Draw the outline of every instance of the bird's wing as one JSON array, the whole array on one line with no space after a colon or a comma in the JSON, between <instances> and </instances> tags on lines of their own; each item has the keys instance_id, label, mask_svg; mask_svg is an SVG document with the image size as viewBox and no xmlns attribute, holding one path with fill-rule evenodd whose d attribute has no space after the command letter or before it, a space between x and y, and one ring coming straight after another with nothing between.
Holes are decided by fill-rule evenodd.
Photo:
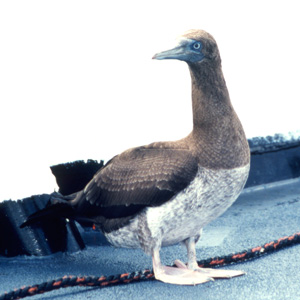
<instances>
[{"instance_id":1,"label":"bird's wing","mask_svg":"<svg viewBox=\"0 0 300 300\"><path fill-rule=\"evenodd\" d=\"M81 193L79 199L77 199L77 207L87 211L87 215L102 216L109 219L124 218L131 217L146 207L160 205L171 199L175 194L187 187L190 182L194 179L198 169L197 161L189 151L185 149L174 149L151 147L137 147L129 150L115 157L110 161L98 172Z\"/></svg>"}]
</instances>

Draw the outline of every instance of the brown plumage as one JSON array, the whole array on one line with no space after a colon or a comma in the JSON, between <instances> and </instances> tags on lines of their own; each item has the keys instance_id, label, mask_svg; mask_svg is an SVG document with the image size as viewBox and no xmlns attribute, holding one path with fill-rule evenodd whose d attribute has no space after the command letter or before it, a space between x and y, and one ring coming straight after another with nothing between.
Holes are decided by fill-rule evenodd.
<instances>
[{"instance_id":1,"label":"brown plumage","mask_svg":"<svg viewBox=\"0 0 300 300\"><path fill-rule=\"evenodd\" d=\"M118 229L126 224L139 212L149 206L158 206L164 203L170 199L177 193L187 187L190 182L194 179L198 169L197 161L187 149L178 147L170 148L167 143L158 143L147 146L135 148L129 150L115 157L107 163L105 167L98 172L85 188L84 190L78 193L72 203L81 215L84 210L84 215L92 219L94 223L98 224L104 232L109 232Z\"/></svg>"},{"instance_id":2,"label":"brown plumage","mask_svg":"<svg viewBox=\"0 0 300 300\"><path fill-rule=\"evenodd\" d=\"M55 210L56 215L61 205L62 211L61 216L87 221L97 224L111 243L116 246L129 247L139 247L152 256L155 276L162 281L180 284L195 284L207 281L214 277L235 276L243 274L238 271L204 271L196 266L195 244L199 238L202 227L222 213L234 202L245 184L248 175L250 158L248 144L241 124L232 106L221 68L221 60L216 42L211 35L201 30L191 30L181 37L179 45L175 48L155 55L154 59L176 59L184 61L188 64L192 81L193 130L186 138L172 142L159 142L144 146L130 149L111 159L94 177L83 190L73 196L71 202L61 197L53 198L53 205L46 209L50 213ZM159 250L161 246L182 242L186 244L188 251L188 268L178 262L179 269L165 267L160 263ZM27 221L26 225L33 223L40 217L38 212Z\"/></svg>"}]
</instances>

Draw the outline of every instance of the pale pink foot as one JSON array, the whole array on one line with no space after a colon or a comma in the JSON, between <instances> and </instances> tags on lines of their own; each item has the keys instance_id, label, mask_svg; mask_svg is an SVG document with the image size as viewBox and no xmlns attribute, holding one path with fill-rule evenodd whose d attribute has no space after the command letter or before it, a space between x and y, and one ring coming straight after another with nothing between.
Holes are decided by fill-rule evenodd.
<instances>
[{"instance_id":1,"label":"pale pink foot","mask_svg":"<svg viewBox=\"0 0 300 300\"><path fill-rule=\"evenodd\" d=\"M161 264L159 254L159 250L157 249L153 251L152 259L153 261L153 268L154 274L156 279L162 281L166 283L182 285L194 285L199 284L213 280L213 279L203 273L185 268L168 267Z\"/></svg>"},{"instance_id":2,"label":"pale pink foot","mask_svg":"<svg viewBox=\"0 0 300 300\"><path fill-rule=\"evenodd\" d=\"M192 270L173 267L163 266L162 265L158 268L154 269L155 278L166 283L182 285L195 285L203 283L210 281L214 280L213 279L205 274L197 271Z\"/></svg>"},{"instance_id":3,"label":"pale pink foot","mask_svg":"<svg viewBox=\"0 0 300 300\"><path fill-rule=\"evenodd\" d=\"M238 270L226 270L207 268L203 268L197 267L193 269L195 270L194 271L198 272L204 276L206 276L210 278L230 278L240 276L245 274L245 272ZM190 270L184 263L179 260L177 260L173 263L177 266L177 268L181 269Z\"/></svg>"}]
</instances>

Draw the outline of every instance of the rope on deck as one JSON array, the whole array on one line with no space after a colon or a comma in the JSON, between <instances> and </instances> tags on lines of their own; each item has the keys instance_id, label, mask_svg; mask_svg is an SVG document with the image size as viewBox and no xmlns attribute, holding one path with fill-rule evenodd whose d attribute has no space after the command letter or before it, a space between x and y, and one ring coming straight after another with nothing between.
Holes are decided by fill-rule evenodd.
<instances>
[{"instance_id":1,"label":"rope on deck","mask_svg":"<svg viewBox=\"0 0 300 300\"><path fill-rule=\"evenodd\" d=\"M26 286L0 295L0 300L8 300L19 299L63 288L78 286L92 287L97 286L102 288L114 285L126 284L143 281L154 280L155 278L152 270L143 270L143 271L107 276L85 276L81 277L75 276L65 276L61 278L30 286ZM240 252L218 257L211 258L199 261L198 262L199 267L214 267L242 262L260 257L296 244L300 244L300 232L293 235L280 238L280 239L267 243L261 246L256 247Z\"/></svg>"}]
</instances>

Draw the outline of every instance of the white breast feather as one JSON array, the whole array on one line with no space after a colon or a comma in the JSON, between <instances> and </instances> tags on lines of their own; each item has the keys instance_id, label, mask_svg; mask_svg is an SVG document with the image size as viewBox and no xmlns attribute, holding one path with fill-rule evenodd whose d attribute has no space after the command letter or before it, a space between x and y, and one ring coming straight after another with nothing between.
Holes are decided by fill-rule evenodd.
<instances>
[{"instance_id":1,"label":"white breast feather","mask_svg":"<svg viewBox=\"0 0 300 300\"><path fill-rule=\"evenodd\" d=\"M137 235L142 233L139 227L139 218L146 216L147 230L150 230L152 238L161 242L162 246L172 245L180 242L189 237L198 235L200 231L203 227L226 211L235 201L245 185L248 175L250 165L230 170L212 170L200 168L194 180L188 187L178 194L172 199L161 206L148 208L145 213L138 216L128 225L116 231L105 235L113 245L118 247L143 248L147 248L146 245L140 245L140 240Z\"/></svg>"}]
</instances>

